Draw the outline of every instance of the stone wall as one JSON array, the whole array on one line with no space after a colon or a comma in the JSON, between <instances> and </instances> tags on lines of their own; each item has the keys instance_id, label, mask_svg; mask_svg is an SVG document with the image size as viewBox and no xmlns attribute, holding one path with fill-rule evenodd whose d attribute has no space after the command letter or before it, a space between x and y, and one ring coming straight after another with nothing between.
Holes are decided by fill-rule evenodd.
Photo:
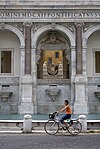
<instances>
[{"instance_id":1,"label":"stone wall","mask_svg":"<svg viewBox=\"0 0 100 149\"><path fill-rule=\"evenodd\" d=\"M88 79L88 99L89 113L93 113L91 114L95 113L93 114L98 113L100 113L100 97L98 98L95 93L95 92L99 91L100 93L100 87L97 86L100 85L100 78L95 78L91 77L89 78Z\"/></svg>"},{"instance_id":2,"label":"stone wall","mask_svg":"<svg viewBox=\"0 0 100 149\"><path fill-rule=\"evenodd\" d=\"M13 77L8 77L10 78L6 77L1 77L3 78L0 78L0 113L3 114L12 114L10 113L15 114L19 113L18 112L18 106L20 101L19 100L19 88L20 90L19 85L19 78ZM3 93L3 91L6 92L10 92L11 94L12 95L7 98L4 97L6 96L2 96L1 93ZM6 86L5 88L7 89L3 90L2 89L3 84L5 86L9 85L9 89L8 90ZM4 95L6 94L5 92Z\"/></svg>"},{"instance_id":3,"label":"stone wall","mask_svg":"<svg viewBox=\"0 0 100 149\"><path fill-rule=\"evenodd\" d=\"M70 87L69 85L57 85L57 89L60 91L56 97L55 96L53 100L52 94L53 95L55 94L52 92L55 92L54 85L51 90L49 85L41 85L37 87L37 113L51 113L58 110L60 108L64 105L64 100L66 99L70 100L68 101L71 102ZM48 93L50 90L50 94ZM45 91L48 90L48 92Z\"/></svg>"}]
</instances>

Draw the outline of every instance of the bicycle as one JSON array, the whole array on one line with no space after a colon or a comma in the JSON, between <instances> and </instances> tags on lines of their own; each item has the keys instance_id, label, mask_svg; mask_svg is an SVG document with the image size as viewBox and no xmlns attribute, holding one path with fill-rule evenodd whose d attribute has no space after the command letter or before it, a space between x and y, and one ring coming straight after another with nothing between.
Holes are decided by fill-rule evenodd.
<instances>
[{"instance_id":1,"label":"bicycle","mask_svg":"<svg viewBox=\"0 0 100 149\"><path fill-rule=\"evenodd\" d=\"M59 115L58 117L59 113L58 112L54 112L54 113L49 114L49 120L45 123L44 128L45 132L50 135L54 135L59 132L60 128L61 125L61 127L65 132L66 130L72 135L77 135L81 132L82 128L82 126L80 122L79 123L79 119L68 119L66 123L66 126L59 121Z\"/></svg>"}]
</instances>

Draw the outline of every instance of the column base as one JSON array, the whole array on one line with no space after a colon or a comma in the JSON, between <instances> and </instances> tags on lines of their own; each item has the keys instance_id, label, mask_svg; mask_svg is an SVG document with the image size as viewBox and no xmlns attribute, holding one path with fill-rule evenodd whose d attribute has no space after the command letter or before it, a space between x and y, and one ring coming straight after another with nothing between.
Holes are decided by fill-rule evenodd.
<instances>
[{"instance_id":1,"label":"column base","mask_svg":"<svg viewBox=\"0 0 100 149\"><path fill-rule=\"evenodd\" d=\"M21 103L21 105L19 107L19 113L22 114L33 114L33 106L32 102L28 103L29 102L25 102Z\"/></svg>"},{"instance_id":2,"label":"column base","mask_svg":"<svg viewBox=\"0 0 100 149\"><path fill-rule=\"evenodd\" d=\"M33 114L33 109L34 109L33 105L32 96L32 89L33 83L32 76L30 75L26 75L22 77L21 80L21 89L20 87L21 91L20 90L21 94L21 102L19 106L19 113L22 114L28 114L26 113L31 114L29 113Z\"/></svg>"},{"instance_id":3,"label":"column base","mask_svg":"<svg viewBox=\"0 0 100 149\"><path fill-rule=\"evenodd\" d=\"M87 80L86 76L78 75L75 77L75 83L74 81L75 85L75 97L74 110L74 114L88 114L88 110L86 96L86 86Z\"/></svg>"},{"instance_id":4,"label":"column base","mask_svg":"<svg viewBox=\"0 0 100 149\"><path fill-rule=\"evenodd\" d=\"M83 101L80 102L76 103L78 102L74 103L74 114L88 114L88 112L87 103L85 102L81 102Z\"/></svg>"}]
</instances>

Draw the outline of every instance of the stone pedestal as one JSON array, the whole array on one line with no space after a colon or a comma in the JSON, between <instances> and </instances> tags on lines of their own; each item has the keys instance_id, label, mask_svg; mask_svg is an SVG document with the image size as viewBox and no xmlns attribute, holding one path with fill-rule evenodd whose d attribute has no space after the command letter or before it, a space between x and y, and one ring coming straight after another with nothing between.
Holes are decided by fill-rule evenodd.
<instances>
[{"instance_id":1,"label":"stone pedestal","mask_svg":"<svg viewBox=\"0 0 100 149\"><path fill-rule=\"evenodd\" d=\"M87 132L87 117L85 115L81 115L78 117L80 122L82 126L82 132Z\"/></svg>"},{"instance_id":2,"label":"stone pedestal","mask_svg":"<svg viewBox=\"0 0 100 149\"><path fill-rule=\"evenodd\" d=\"M21 79L21 104L19 108L19 112L20 114L25 113L29 113L33 114L33 109L32 94L32 83L33 83L31 75L26 75L22 78Z\"/></svg>"},{"instance_id":3,"label":"stone pedestal","mask_svg":"<svg viewBox=\"0 0 100 149\"><path fill-rule=\"evenodd\" d=\"M86 97L86 86L87 78L85 78L85 77L81 75L77 75L75 78L75 83L74 81L75 85L75 95L74 110L74 114L87 114L88 112L87 104Z\"/></svg>"},{"instance_id":4,"label":"stone pedestal","mask_svg":"<svg viewBox=\"0 0 100 149\"><path fill-rule=\"evenodd\" d=\"M23 132L26 133L31 133L32 131L32 116L27 114L28 115L24 115L23 128Z\"/></svg>"}]
</instances>

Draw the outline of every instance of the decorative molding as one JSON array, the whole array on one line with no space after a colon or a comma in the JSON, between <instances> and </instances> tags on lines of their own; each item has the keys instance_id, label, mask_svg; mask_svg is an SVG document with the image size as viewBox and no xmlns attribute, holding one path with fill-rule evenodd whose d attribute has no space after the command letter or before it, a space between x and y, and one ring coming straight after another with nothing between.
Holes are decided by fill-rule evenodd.
<instances>
[{"instance_id":1,"label":"decorative molding","mask_svg":"<svg viewBox=\"0 0 100 149\"><path fill-rule=\"evenodd\" d=\"M0 29L5 29L5 24L6 23L2 22L0 24Z\"/></svg>"},{"instance_id":2,"label":"decorative molding","mask_svg":"<svg viewBox=\"0 0 100 149\"><path fill-rule=\"evenodd\" d=\"M45 25L44 23L33 23L32 31L33 33L34 34L37 30Z\"/></svg>"}]
</instances>

